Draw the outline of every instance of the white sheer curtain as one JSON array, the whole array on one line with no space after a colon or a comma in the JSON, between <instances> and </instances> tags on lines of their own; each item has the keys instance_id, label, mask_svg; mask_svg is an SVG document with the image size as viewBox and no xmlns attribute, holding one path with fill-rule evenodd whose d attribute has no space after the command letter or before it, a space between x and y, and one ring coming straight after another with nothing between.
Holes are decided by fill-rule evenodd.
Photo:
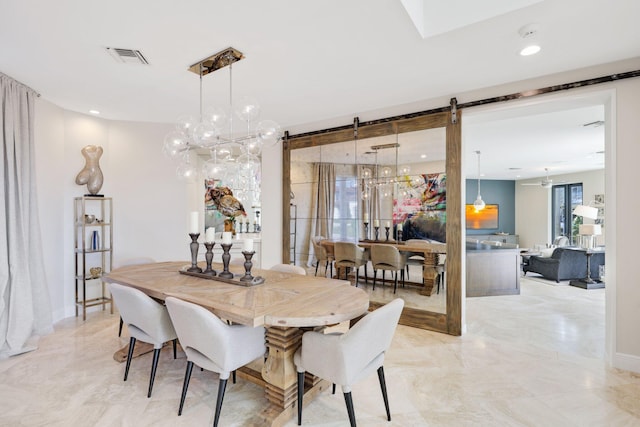
<instances>
[{"instance_id":1,"label":"white sheer curtain","mask_svg":"<svg viewBox=\"0 0 640 427\"><path fill-rule=\"evenodd\" d=\"M311 204L311 217L310 240L317 236L322 236L328 239L332 237L335 196L336 177L335 164L327 163L315 163L313 167L313 186ZM314 252L311 240L309 243L309 251L308 266L314 265Z\"/></svg>"},{"instance_id":2,"label":"white sheer curtain","mask_svg":"<svg viewBox=\"0 0 640 427\"><path fill-rule=\"evenodd\" d=\"M38 336L52 331L52 319L50 302L43 264L36 191L34 140L33 132L34 104L37 94L31 89L5 75L0 72L0 129L2 133L0 144L0 169L2 214L0 220L2 231L0 235L0 359L27 351L33 350Z\"/></svg>"}]
</instances>

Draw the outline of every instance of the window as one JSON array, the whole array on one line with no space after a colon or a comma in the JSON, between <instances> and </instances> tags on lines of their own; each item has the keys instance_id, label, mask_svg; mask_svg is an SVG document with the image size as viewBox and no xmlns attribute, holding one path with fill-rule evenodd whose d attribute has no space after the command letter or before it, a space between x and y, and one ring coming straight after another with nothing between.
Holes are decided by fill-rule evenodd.
<instances>
[{"instance_id":1,"label":"window","mask_svg":"<svg viewBox=\"0 0 640 427\"><path fill-rule=\"evenodd\" d=\"M336 171L336 176L333 224L332 239L344 239L357 240L357 213L358 189L356 176L353 173L349 174Z\"/></svg>"},{"instance_id":2,"label":"window","mask_svg":"<svg viewBox=\"0 0 640 427\"><path fill-rule=\"evenodd\" d=\"M583 187L581 182L577 184L555 185L552 188L552 240L559 236L567 236L572 245L577 244L578 228L582 221L581 217L574 217L572 213L576 206L583 203Z\"/></svg>"}]
</instances>

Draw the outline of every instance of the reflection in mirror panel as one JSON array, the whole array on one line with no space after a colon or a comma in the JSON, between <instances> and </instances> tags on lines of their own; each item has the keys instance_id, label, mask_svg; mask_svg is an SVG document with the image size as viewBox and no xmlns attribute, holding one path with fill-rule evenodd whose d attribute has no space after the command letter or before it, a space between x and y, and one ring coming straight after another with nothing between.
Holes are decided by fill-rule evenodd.
<instances>
[{"instance_id":1,"label":"reflection in mirror panel","mask_svg":"<svg viewBox=\"0 0 640 427\"><path fill-rule=\"evenodd\" d=\"M411 238L445 242L446 128L436 128L370 138L344 142L292 150L290 160L291 189L293 193L291 219L291 258L296 264L315 268L316 260L311 239L316 235L335 241L358 241L376 238L374 225L378 225L378 243L396 243L396 239L404 241ZM401 256L412 259L405 271L398 275L399 285L394 294L393 272L386 272L384 285L382 281L382 270L378 271L375 291L372 280L374 273L371 261L367 265L366 275L369 283L365 284L365 270L360 268L360 284L368 293L372 302L384 304L396 297L404 298L407 307L437 313L446 313L446 297L443 265L445 254L435 255L437 278L431 295L424 294L422 257L417 252L403 251ZM319 268L319 274L324 273L324 262Z\"/></svg>"}]
</instances>

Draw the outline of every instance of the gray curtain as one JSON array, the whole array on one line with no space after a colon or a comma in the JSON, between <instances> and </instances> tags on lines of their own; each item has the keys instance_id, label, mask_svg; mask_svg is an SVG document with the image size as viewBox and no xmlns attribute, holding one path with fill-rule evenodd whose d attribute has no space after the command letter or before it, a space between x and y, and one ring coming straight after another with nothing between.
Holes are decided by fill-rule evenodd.
<instances>
[{"instance_id":1,"label":"gray curtain","mask_svg":"<svg viewBox=\"0 0 640 427\"><path fill-rule=\"evenodd\" d=\"M310 240L316 236L322 236L326 238L331 238L332 236L336 178L335 164L327 163L315 163L313 167L313 186L311 204L311 215ZM314 265L314 252L311 240L309 243L309 251L308 266Z\"/></svg>"},{"instance_id":2,"label":"gray curtain","mask_svg":"<svg viewBox=\"0 0 640 427\"><path fill-rule=\"evenodd\" d=\"M2 231L0 235L0 359L34 349L38 336L52 331L52 319L50 302L42 258L42 252L36 192L34 140L33 132L34 104L37 93L0 72L0 128L2 132L0 144L0 169L2 214L0 220Z\"/></svg>"}]
</instances>

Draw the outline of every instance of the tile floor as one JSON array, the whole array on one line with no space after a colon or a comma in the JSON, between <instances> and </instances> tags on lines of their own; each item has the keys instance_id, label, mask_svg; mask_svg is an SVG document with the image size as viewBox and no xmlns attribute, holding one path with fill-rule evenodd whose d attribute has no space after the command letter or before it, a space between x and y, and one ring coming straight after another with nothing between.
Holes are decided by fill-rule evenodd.
<instances>
[{"instance_id":1,"label":"tile floor","mask_svg":"<svg viewBox=\"0 0 640 427\"><path fill-rule=\"evenodd\" d=\"M584 290L566 286L556 286L524 279L520 296L472 298L467 300L467 333L459 338L402 326L398 328L385 364L393 422L387 423L375 374L359 384L352 390L358 426L640 426L640 375L606 368L602 359L604 348L604 290ZM215 374L195 370L182 417L176 415L185 364L184 354L173 360L170 351L163 351L152 398L146 398L151 353L134 359L128 382L122 382L124 365L113 361L113 352L128 342L125 331L123 338L117 338L118 315L99 312L90 314L86 323L72 317L59 322L54 333L41 339L37 351L0 361L0 426L211 426L217 386ZM253 415L265 401L260 388L240 379L237 384L228 386L219 426L259 426ZM348 422L343 397L326 392L305 408L303 426L346 426Z\"/></svg>"}]
</instances>

